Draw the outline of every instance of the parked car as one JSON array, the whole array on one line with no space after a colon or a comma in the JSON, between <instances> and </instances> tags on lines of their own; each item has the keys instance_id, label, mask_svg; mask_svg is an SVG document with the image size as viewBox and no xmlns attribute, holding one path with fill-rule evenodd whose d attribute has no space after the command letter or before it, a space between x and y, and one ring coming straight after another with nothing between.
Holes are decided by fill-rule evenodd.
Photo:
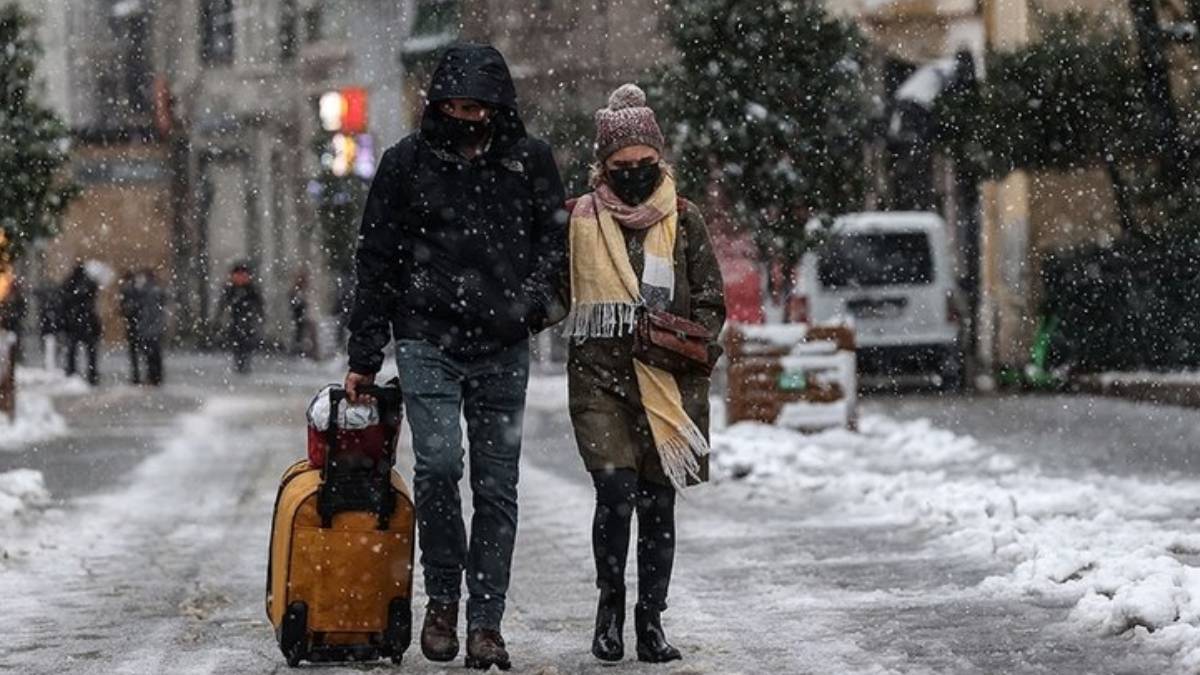
<instances>
[{"instance_id":1,"label":"parked car","mask_svg":"<svg viewBox=\"0 0 1200 675\"><path fill-rule=\"evenodd\" d=\"M920 212L868 212L843 215L835 220L826 243L805 255L795 272L795 284L785 313L788 321L823 323L844 320L853 323L857 335L859 371L887 375L922 373L936 375L942 385L951 389L962 384L963 362L959 341L959 313L945 223L937 214Z\"/></svg>"}]
</instances>

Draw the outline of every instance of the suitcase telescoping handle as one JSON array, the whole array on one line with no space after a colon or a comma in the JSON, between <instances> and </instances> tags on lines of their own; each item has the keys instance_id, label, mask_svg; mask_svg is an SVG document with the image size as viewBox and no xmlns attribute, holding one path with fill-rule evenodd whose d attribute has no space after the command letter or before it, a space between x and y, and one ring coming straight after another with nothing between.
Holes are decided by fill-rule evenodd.
<instances>
[{"instance_id":1,"label":"suitcase telescoping handle","mask_svg":"<svg viewBox=\"0 0 1200 675\"><path fill-rule=\"evenodd\" d=\"M387 405L394 405L402 400L402 392L398 386L360 385L358 389L359 394L375 398L379 403ZM336 388L330 391L331 403L335 407L348 397L344 389ZM330 420L335 420L337 416L332 416Z\"/></svg>"},{"instance_id":2,"label":"suitcase telescoping handle","mask_svg":"<svg viewBox=\"0 0 1200 675\"><path fill-rule=\"evenodd\" d=\"M338 432L338 420L340 404L347 398L343 389L330 389L330 410L328 427L326 431L326 459L321 469L322 484L318 496L318 509L323 528L331 527L333 515L340 509L337 502L345 501L334 497L339 490L337 479L342 471L337 453L339 443ZM373 489L367 493L379 519L379 529L386 530L389 518L394 508L395 498L391 490L392 449L390 444L385 458L376 462L372 477ZM363 385L358 392L374 398L380 407L402 404L402 392L398 386ZM345 484L340 489L348 489Z\"/></svg>"}]
</instances>

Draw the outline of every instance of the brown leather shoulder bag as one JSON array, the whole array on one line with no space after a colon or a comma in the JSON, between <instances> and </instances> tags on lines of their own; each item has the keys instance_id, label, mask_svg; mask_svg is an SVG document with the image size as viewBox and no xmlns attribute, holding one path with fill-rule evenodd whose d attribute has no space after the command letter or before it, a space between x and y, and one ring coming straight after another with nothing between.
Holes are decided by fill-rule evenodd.
<instances>
[{"instance_id":1,"label":"brown leather shoulder bag","mask_svg":"<svg viewBox=\"0 0 1200 675\"><path fill-rule=\"evenodd\" d=\"M709 345L712 340L712 333L701 324L667 312L643 308L639 312L635 327L633 349L634 358L647 364L675 374L699 373L710 374L713 366L709 356Z\"/></svg>"}]
</instances>

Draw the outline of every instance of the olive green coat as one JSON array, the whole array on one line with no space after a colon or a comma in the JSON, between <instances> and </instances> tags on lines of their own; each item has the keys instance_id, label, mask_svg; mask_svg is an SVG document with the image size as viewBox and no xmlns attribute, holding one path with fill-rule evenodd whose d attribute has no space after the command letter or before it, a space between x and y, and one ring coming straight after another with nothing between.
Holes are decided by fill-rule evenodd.
<instances>
[{"instance_id":1,"label":"olive green coat","mask_svg":"<svg viewBox=\"0 0 1200 675\"><path fill-rule=\"evenodd\" d=\"M588 471L617 468L637 470L640 478L664 485L671 485L661 468L646 415L641 403L632 357L632 335L615 338L590 338L583 342L571 341L568 354L569 409L579 451ZM682 201L674 253L675 271L675 292L670 312L705 325L715 337L710 350L720 350L715 340L725 321L723 282L705 222L698 208L690 202ZM707 439L709 430L709 402L710 378L702 375L677 376L685 410ZM643 240L646 232L623 229L631 264L640 279L644 266ZM561 285L561 298L570 299L569 275ZM701 463L701 477L707 481L708 463L705 457Z\"/></svg>"}]
</instances>

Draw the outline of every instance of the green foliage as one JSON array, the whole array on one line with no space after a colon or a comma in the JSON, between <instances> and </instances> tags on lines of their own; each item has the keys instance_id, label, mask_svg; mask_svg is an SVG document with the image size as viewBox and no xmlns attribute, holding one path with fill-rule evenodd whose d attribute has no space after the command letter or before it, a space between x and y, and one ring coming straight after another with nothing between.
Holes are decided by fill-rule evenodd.
<instances>
[{"instance_id":1,"label":"green foliage","mask_svg":"<svg viewBox=\"0 0 1200 675\"><path fill-rule=\"evenodd\" d=\"M971 158L988 174L999 177L1015 169L1061 169L1102 164L1109 155L1118 163L1143 159L1154 148L1151 118L1147 113L1141 88L1144 81L1129 34L1097 23L1095 19L1078 12L1042 16L1039 39L1017 50L991 52L987 57L987 76L976 91L963 91L940 100L939 109L941 143L957 156Z\"/></svg>"},{"instance_id":2,"label":"green foliage","mask_svg":"<svg viewBox=\"0 0 1200 675\"><path fill-rule=\"evenodd\" d=\"M1061 318L1066 360L1078 371L1095 372L1110 370L1200 367L1200 270L1195 263L1200 257L1200 242L1192 237L1169 242L1157 237L1131 236L1120 239L1111 248L1095 247L1053 255L1043 263L1043 280L1046 291L1045 312Z\"/></svg>"},{"instance_id":3,"label":"green foliage","mask_svg":"<svg viewBox=\"0 0 1200 675\"><path fill-rule=\"evenodd\" d=\"M684 189L698 195L713 181L733 208L736 221L748 224L765 250L795 258L809 243L804 226L811 215L834 214L859 208L864 192L864 141L868 124L870 102L863 73L864 38L852 24L832 19L816 0L677 0L671 3L661 24L680 55L679 61L661 72L649 94L673 147Z\"/></svg>"},{"instance_id":4,"label":"green foliage","mask_svg":"<svg viewBox=\"0 0 1200 675\"><path fill-rule=\"evenodd\" d=\"M33 36L32 22L14 3L0 7L0 177L0 226L6 238L0 248L0 260L6 263L20 256L29 242L55 233L59 217L78 190L62 178L62 169L67 161L68 136L66 128L54 113L36 100L32 80L41 50Z\"/></svg>"},{"instance_id":5,"label":"green foliage","mask_svg":"<svg viewBox=\"0 0 1200 675\"><path fill-rule=\"evenodd\" d=\"M1015 169L1062 170L1079 167L1105 167L1127 193L1132 227L1109 246L1093 246L1048 253L1041 264L1045 313L1061 319L1063 358L1080 371L1200 366L1200 275L1195 262L1200 258L1200 216L1189 206L1196 182L1189 175L1176 182L1164 180L1163 150L1143 87L1146 81L1132 37L1121 28L1104 25L1077 12L1041 17L1039 39L1017 50L989 54L987 77L976 92L959 92L939 105L941 141L952 154L973 160L988 174L999 177ZM1200 125L1194 102L1179 111L1184 141L1194 148Z\"/></svg>"}]
</instances>

